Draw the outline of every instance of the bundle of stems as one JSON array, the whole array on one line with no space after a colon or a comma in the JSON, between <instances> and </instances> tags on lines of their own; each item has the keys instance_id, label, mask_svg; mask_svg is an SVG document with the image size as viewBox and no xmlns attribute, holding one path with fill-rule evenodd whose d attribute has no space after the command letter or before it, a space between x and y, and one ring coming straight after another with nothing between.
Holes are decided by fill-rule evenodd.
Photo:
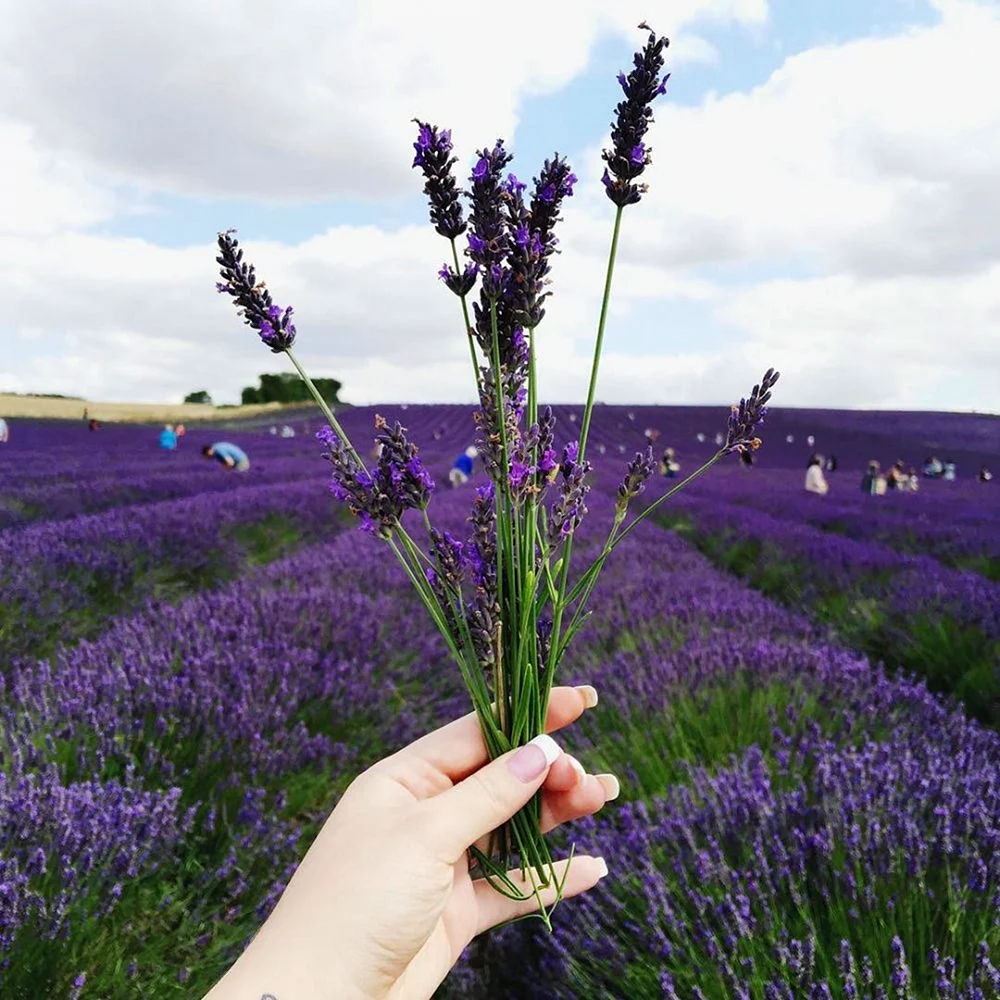
<instances>
[{"instance_id":1,"label":"bundle of stems","mask_svg":"<svg viewBox=\"0 0 1000 1000\"><path fill-rule=\"evenodd\" d=\"M468 540L435 529L427 513L434 485L404 427L376 418L377 460L369 469L292 351L296 333L291 309L277 306L230 231L218 234L219 291L231 296L244 320L274 352L286 354L326 417L328 426L319 433L332 468L331 490L360 520L362 528L387 543L440 632L466 683L490 757L497 757L544 732L549 696L561 659L586 620L588 600L607 560L624 539L673 495L729 454L759 447L756 431L778 376L772 369L731 412L725 442L706 464L629 518L630 507L656 469L651 446L633 457L619 485L614 517L602 547L571 584L574 535L585 514L592 470L586 455L624 209L641 201L647 187L638 181L652 160L645 136L652 119L650 104L667 88L662 56L669 42L642 25L649 35L628 74L618 74L624 98L617 104L602 182L615 214L588 389L578 440L556 448L552 410L539 404L536 371L536 334L545 310L562 201L572 195L576 178L561 155L545 161L527 199L527 185L505 169L511 159L501 140L479 152L465 192L456 185L450 132L417 120L414 166L422 171L433 226L450 243L451 263L442 266L439 276L459 300L479 398L477 452L489 479L474 491ZM497 891L516 899L537 898L538 914L547 925L563 890L541 829L541 793L494 835L487 851L472 848L470 863ZM420 539L401 523L407 509L420 513ZM510 875L517 869L533 888L527 896ZM541 890L555 884L555 903L543 906ZM466 263L460 261L458 238L467 232Z\"/></svg>"}]
</instances>

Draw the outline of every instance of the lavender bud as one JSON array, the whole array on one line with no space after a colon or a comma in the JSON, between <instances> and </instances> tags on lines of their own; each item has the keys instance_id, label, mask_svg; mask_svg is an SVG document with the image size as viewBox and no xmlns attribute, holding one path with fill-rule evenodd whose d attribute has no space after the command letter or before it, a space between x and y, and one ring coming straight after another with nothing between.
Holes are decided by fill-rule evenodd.
<instances>
[{"instance_id":1,"label":"lavender bud","mask_svg":"<svg viewBox=\"0 0 1000 1000\"><path fill-rule=\"evenodd\" d=\"M613 148L602 152L602 157L607 165L602 178L607 195L612 202L620 207L637 203L646 189L646 185L638 185L634 182L651 162L651 151L642 141L653 119L650 106L656 97L664 93L669 74L663 75L663 52L670 43L666 37L657 37L647 24L643 23L639 27L650 32L646 46L634 55L634 65L630 74L619 73L618 80L624 93L624 99L618 103L611 133Z\"/></svg>"},{"instance_id":2,"label":"lavender bud","mask_svg":"<svg viewBox=\"0 0 1000 1000\"><path fill-rule=\"evenodd\" d=\"M228 294L233 298L238 314L242 316L246 324L257 331L262 341L275 353L280 353L289 349L295 341L296 329L291 320L292 308L288 307L283 310L273 302L263 282L257 281L254 267L243 261L243 251L232 234L236 231L231 229L218 234L219 254L216 259L220 267L222 282L216 283L216 290L221 294Z\"/></svg>"},{"instance_id":3,"label":"lavender bud","mask_svg":"<svg viewBox=\"0 0 1000 1000\"><path fill-rule=\"evenodd\" d=\"M742 452L758 449L761 440L754 435L766 414L766 405L771 398L772 390L781 375L773 369L767 369L760 383L754 386L749 397L740 400L740 403L732 408L728 423L727 435L723 448L727 454L736 451Z\"/></svg>"},{"instance_id":4,"label":"lavender bud","mask_svg":"<svg viewBox=\"0 0 1000 1000\"><path fill-rule=\"evenodd\" d=\"M451 170L458 159L450 155L452 151L451 132L413 119L418 126L418 137L414 145L415 155L412 167L421 169L425 179L424 192L430 202L430 220L439 234L449 239L456 239L466 228L456 182Z\"/></svg>"},{"instance_id":5,"label":"lavender bud","mask_svg":"<svg viewBox=\"0 0 1000 1000\"><path fill-rule=\"evenodd\" d=\"M438 276L453 293L460 297L467 295L475 285L479 270L478 264L468 263L461 274L457 272L445 262L438 272Z\"/></svg>"}]
</instances>

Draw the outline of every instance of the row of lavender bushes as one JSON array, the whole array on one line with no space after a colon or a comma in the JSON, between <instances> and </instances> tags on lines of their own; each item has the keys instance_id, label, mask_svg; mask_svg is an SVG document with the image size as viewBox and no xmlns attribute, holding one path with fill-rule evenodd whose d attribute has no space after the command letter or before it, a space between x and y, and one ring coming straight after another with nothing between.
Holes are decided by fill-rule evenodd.
<instances>
[{"instance_id":1,"label":"row of lavender bushes","mask_svg":"<svg viewBox=\"0 0 1000 1000\"><path fill-rule=\"evenodd\" d=\"M947 567L929 556L903 554L883 544L850 539L738 504L688 495L659 520L690 538L716 565L734 573L773 599L808 612L817 621L832 628L840 641L878 661L919 674L933 690L958 696L970 714L992 725L1000 722L1000 585L975 572Z\"/></svg>"},{"instance_id":2,"label":"row of lavender bushes","mask_svg":"<svg viewBox=\"0 0 1000 1000\"><path fill-rule=\"evenodd\" d=\"M180 499L118 508L65 521L46 521L0 532L0 663L51 651L57 643L100 633L110 616L133 611L146 601L171 599L234 578L248 564L269 561L301 544L330 536L343 522L332 509L321 480L313 478L277 487L264 485L233 489L223 493L202 493Z\"/></svg>"},{"instance_id":3,"label":"row of lavender bushes","mask_svg":"<svg viewBox=\"0 0 1000 1000\"><path fill-rule=\"evenodd\" d=\"M835 996L970 997L995 990L990 955L995 954L1000 740L910 679L893 678L826 640L813 622L720 573L676 536L652 525L635 533L598 591L591 624L568 665L566 680L596 682L602 705L566 741L590 766L622 773L625 802L572 832L580 847L598 846L614 861L614 874L590 900L565 903L551 939L524 924L475 946L441 992L445 997L770 997ZM118 620L99 638L59 648L45 661L22 663L6 673L2 694L2 841L6 907L2 910L0 992L3 996L196 997L216 977L267 911L326 811L359 768L464 708L461 685L395 567L352 530L213 590ZM460 491L436 500L444 526L462 527L466 498ZM599 522L609 501L596 492L590 504Z\"/></svg>"},{"instance_id":4,"label":"row of lavender bushes","mask_svg":"<svg viewBox=\"0 0 1000 1000\"><path fill-rule=\"evenodd\" d=\"M852 472L827 475L832 491L822 498L804 492L802 470L753 470L750 475L741 469L723 470L711 484L695 484L690 493L694 496L705 496L749 507L793 523L802 523L858 541L880 543L908 555L925 555L951 567L972 570L996 582L1000 580L1000 493L994 483L965 482L961 483L921 480L918 494L891 491L881 498L862 495L858 479Z\"/></svg>"}]
</instances>

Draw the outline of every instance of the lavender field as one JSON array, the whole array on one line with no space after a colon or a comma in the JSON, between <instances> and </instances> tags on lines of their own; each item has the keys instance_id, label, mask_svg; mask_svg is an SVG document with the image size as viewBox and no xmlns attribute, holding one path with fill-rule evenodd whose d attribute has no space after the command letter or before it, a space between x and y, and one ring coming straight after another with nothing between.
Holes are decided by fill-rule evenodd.
<instances>
[{"instance_id":1,"label":"lavender field","mask_svg":"<svg viewBox=\"0 0 1000 1000\"><path fill-rule=\"evenodd\" d=\"M726 462L630 535L594 591L592 619L568 654L564 681L596 685L601 704L564 739L590 770L621 774L623 796L564 837L609 859L611 874L589 895L558 907L552 936L529 921L474 943L440 993L458 998L788 998L1000 998L1000 484L974 481L982 463L1000 473L1000 419L973 415L869 414L777 409L768 414L764 446L752 470ZM257 428L189 431L174 454L158 450L155 428L14 422L0 456L0 995L4 998L200 998L262 922L321 822L355 774L382 755L469 708L462 680L398 566L332 502L313 426L298 418L290 440ZM578 548L597 547L625 464L654 426L688 473L712 455L728 414L720 408L597 407L590 437L595 476ZM439 487L430 507L437 526L463 532L472 488L445 489L452 459L473 440L468 406L389 406L379 411L407 425ZM919 465L932 452L955 459L958 482L925 482L917 494L862 496L857 484L868 459ZM247 474L229 473L200 456L201 445L223 437L244 446L253 461ZM827 497L805 495L801 483L811 450L839 457ZM354 441L370 439L374 408L341 414ZM556 407L557 438L572 440L583 408ZM654 500L665 486L657 480L640 499Z\"/></svg>"}]
</instances>

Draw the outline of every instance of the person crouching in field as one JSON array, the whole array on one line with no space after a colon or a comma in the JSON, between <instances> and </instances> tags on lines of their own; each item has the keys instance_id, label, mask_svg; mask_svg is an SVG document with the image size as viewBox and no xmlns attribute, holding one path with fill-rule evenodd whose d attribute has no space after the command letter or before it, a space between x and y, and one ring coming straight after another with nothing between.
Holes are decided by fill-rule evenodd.
<instances>
[{"instance_id":1,"label":"person crouching in field","mask_svg":"<svg viewBox=\"0 0 1000 1000\"><path fill-rule=\"evenodd\" d=\"M449 473L449 484L453 488L466 484L472 474L474 459L479 455L475 446L470 446L460 455L456 458Z\"/></svg>"},{"instance_id":2,"label":"person crouching in field","mask_svg":"<svg viewBox=\"0 0 1000 1000\"><path fill-rule=\"evenodd\" d=\"M827 495L829 487L823 472L823 460L822 456L814 454L810 459L807 469L805 479L805 491L819 495Z\"/></svg>"},{"instance_id":3,"label":"person crouching in field","mask_svg":"<svg viewBox=\"0 0 1000 1000\"><path fill-rule=\"evenodd\" d=\"M249 458L244 451L237 446L228 442L219 442L203 447L202 452L203 456L214 459L228 469L243 472L247 471L250 466Z\"/></svg>"},{"instance_id":4,"label":"person crouching in field","mask_svg":"<svg viewBox=\"0 0 1000 1000\"><path fill-rule=\"evenodd\" d=\"M0 443L7 443L9 439L9 428L5 419L0 416Z\"/></svg>"}]
</instances>

